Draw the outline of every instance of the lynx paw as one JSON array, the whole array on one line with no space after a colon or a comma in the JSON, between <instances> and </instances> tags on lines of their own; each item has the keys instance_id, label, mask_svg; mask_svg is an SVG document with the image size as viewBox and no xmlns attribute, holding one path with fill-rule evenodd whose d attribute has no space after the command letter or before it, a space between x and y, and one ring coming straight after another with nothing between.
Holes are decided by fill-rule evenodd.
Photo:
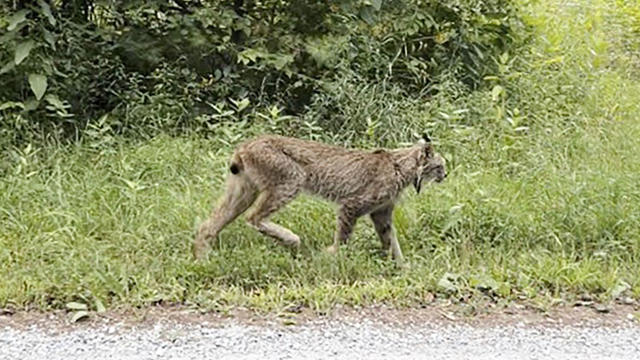
<instances>
[{"instance_id":1,"label":"lynx paw","mask_svg":"<svg viewBox=\"0 0 640 360\"><path fill-rule=\"evenodd\" d=\"M287 239L286 244L287 245L293 247L299 247L301 243L299 236L295 235L293 235Z\"/></svg>"},{"instance_id":2,"label":"lynx paw","mask_svg":"<svg viewBox=\"0 0 640 360\"><path fill-rule=\"evenodd\" d=\"M332 245L328 247L327 246L326 251L327 253L333 255L337 254L338 250L338 247L334 245Z\"/></svg>"},{"instance_id":3,"label":"lynx paw","mask_svg":"<svg viewBox=\"0 0 640 360\"><path fill-rule=\"evenodd\" d=\"M194 245L193 254L194 258L196 261L200 261L205 259L207 256L208 251L209 253L209 248L207 247L195 247Z\"/></svg>"}]
</instances>

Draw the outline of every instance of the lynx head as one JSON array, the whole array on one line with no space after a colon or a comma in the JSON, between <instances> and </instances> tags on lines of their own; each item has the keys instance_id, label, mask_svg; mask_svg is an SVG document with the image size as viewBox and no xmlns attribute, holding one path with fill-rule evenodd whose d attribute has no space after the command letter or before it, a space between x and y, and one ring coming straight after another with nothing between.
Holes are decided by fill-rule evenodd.
<instances>
[{"instance_id":1,"label":"lynx head","mask_svg":"<svg viewBox=\"0 0 640 360\"><path fill-rule=\"evenodd\" d=\"M447 176L445 168L445 160L441 155L434 153L430 138L425 134L421 140L419 140L417 144L418 150L417 154L418 158L417 175L414 181L414 186L417 192L420 192L422 183L425 181L429 182L433 181L440 182Z\"/></svg>"}]
</instances>

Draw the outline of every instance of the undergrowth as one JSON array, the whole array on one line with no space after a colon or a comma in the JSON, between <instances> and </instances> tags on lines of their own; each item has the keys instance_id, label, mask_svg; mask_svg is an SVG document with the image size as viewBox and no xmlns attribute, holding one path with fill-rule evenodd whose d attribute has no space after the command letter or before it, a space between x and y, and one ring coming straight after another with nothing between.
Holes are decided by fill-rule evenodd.
<instances>
[{"instance_id":1,"label":"undergrowth","mask_svg":"<svg viewBox=\"0 0 640 360\"><path fill-rule=\"evenodd\" d=\"M160 303L183 304L218 310L238 305L270 311L294 304L324 311L338 304L367 305L384 302L398 306L429 304L434 294L457 301L483 295L498 301L522 300L549 301L589 294L604 302L622 296L640 297L640 140L637 42L628 37L629 24L638 24L640 13L632 2L594 2L532 1L521 4L526 21L533 29L531 45L496 58L496 73L486 77L480 89L471 93L457 92L457 82L445 83L429 101L418 101L389 88L352 83L346 78L342 90L315 99L316 104L300 117L286 116L276 106L247 115L240 109L217 109L219 116L230 118L210 128L210 138L159 136L147 141L123 140L99 123L80 142L69 146L35 144L6 149L0 171L0 307L53 309L75 300L95 308L100 302L110 307L131 307ZM367 218L359 222L351 242L335 257L324 253L334 229L333 205L304 195L273 218L302 237L302 248L296 252L281 248L237 220L221 233L221 244L205 262L195 263L191 257L191 243L198 223L204 219L221 190L228 157L236 143L247 137L266 132L288 133L288 128L307 138L362 147L395 146L412 140L413 133L426 128L433 136L436 148L448 159L449 175L444 183L427 187L419 196L409 189L395 213L394 223L410 269L396 270L390 260L379 256L379 243ZM318 126L323 104L337 104L343 117L359 119L329 133Z\"/></svg>"}]
</instances>

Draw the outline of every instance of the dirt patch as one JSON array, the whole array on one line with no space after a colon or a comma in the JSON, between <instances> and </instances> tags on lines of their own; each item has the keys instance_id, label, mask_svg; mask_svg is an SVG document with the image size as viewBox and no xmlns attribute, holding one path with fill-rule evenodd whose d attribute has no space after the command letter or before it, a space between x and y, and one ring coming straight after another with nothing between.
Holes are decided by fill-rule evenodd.
<instances>
[{"instance_id":1,"label":"dirt patch","mask_svg":"<svg viewBox=\"0 0 640 360\"><path fill-rule=\"evenodd\" d=\"M18 311L0 311L0 326L16 328L41 327L60 332L81 327L102 327L116 325L121 328L153 326L159 323L176 323L214 327L236 324L263 326L294 326L326 321L371 322L394 326L417 326L468 325L476 327L492 327L505 325L534 327L581 326L617 327L624 326L640 326L640 305L635 302L631 304L612 303L607 305L588 303L560 304L548 308L544 308L525 302L500 305L490 302L471 305L442 302L423 307L398 309L382 305L365 307L337 307L328 313L319 313L303 307L291 307L278 312L263 313L241 308L236 308L228 312L203 311L182 306L156 306L139 309L116 310L99 313L92 313L84 319L75 323L71 322L72 313L62 310L50 312Z\"/></svg>"}]
</instances>

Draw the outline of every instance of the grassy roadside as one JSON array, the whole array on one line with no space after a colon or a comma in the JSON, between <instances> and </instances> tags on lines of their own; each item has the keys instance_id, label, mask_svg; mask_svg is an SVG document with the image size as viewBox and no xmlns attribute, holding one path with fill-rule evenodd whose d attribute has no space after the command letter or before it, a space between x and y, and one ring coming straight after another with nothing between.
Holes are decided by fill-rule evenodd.
<instances>
[{"instance_id":1,"label":"grassy roadside","mask_svg":"<svg viewBox=\"0 0 640 360\"><path fill-rule=\"evenodd\" d=\"M276 246L238 221L222 233L222 245L206 262L195 264L190 257L190 245L197 223L206 215L220 191L230 147L217 140L160 137L144 143L128 144L116 140L109 146L85 143L72 147L27 148L13 152L0 183L0 307L52 309L73 300L95 307L97 300L111 307L141 306L163 301L217 309L239 305L268 311L292 304L303 304L314 309L328 309L337 303L360 305L384 302L403 307L428 302L433 293L457 299L486 294L499 299L534 299L542 302L589 293L605 301L623 293L640 297L640 133L640 91L633 55L625 49L625 26L638 20L630 2L593 1L581 7L566 2L532 2L525 6L537 31L530 53L521 55L524 61L496 75L499 91L494 87L468 98L442 102L417 115L437 133L439 147L451 161L451 173L444 184L430 187L419 197L410 189L394 218L401 243L411 269L399 272L377 254L378 242L366 219L362 219L348 248L335 258L321 252L329 244L335 224L331 205L303 196L274 218L302 236L304 246L297 254ZM476 106L471 112L459 111Z\"/></svg>"}]
</instances>

